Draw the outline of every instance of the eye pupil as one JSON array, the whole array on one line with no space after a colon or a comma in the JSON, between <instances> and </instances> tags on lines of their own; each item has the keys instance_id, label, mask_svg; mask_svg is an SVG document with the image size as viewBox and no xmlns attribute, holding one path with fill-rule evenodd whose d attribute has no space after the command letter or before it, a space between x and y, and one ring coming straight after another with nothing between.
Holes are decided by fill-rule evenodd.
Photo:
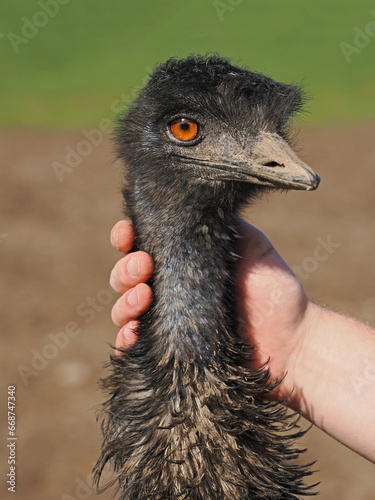
<instances>
[{"instance_id":1,"label":"eye pupil","mask_svg":"<svg viewBox=\"0 0 375 500\"><path fill-rule=\"evenodd\" d=\"M182 142L188 142L194 140L199 135L200 129L198 123L193 120L186 118L179 118L172 121L169 125L169 131L173 138L177 139Z\"/></svg>"}]
</instances>

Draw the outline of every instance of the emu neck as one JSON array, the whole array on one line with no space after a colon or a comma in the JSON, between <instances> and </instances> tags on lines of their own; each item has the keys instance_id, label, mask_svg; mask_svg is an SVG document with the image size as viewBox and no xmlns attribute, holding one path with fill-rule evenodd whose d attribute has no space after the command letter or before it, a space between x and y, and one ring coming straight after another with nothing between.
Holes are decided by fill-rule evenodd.
<instances>
[{"instance_id":1,"label":"emu neck","mask_svg":"<svg viewBox=\"0 0 375 500\"><path fill-rule=\"evenodd\" d=\"M163 342L164 349L176 358L193 359L198 356L210 361L215 357L220 346L228 344L228 338L232 336L235 329L232 308L232 288L231 276L235 259L234 254L237 235L236 229L238 222L235 204L230 202L227 192L214 197L202 192L199 197L196 191L193 196L187 192L183 195L154 200L143 196L138 205L137 216L132 217L137 233L137 247L151 254L155 262L155 270L152 285L154 296L153 307L145 318L146 330L158 342ZM224 198L225 202L217 202Z\"/></svg>"}]
</instances>

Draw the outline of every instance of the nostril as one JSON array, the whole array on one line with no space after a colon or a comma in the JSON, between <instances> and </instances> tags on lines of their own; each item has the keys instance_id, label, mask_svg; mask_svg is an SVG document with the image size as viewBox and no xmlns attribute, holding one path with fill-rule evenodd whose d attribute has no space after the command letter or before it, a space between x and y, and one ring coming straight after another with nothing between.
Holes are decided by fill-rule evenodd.
<instances>
[{"instance_id":1,"label":"nostril","mask_svg":"<svg viewBox=\"0 0 375 500\"><path fill-rule=\"evenodd\" d=\"M279 163L275 161L270 161L262 164L265 166L270 167L284 167L284 165Z\"/></svg>"}]
</instances>

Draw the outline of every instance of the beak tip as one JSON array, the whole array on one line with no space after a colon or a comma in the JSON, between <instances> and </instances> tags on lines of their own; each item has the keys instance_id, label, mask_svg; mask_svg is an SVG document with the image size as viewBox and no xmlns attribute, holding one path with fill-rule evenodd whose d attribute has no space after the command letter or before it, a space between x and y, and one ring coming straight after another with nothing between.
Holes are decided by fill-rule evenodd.
<instances>
[{"instance_id":1,"label":"beak tip","mask_svg":"<svg viewBox=\"0 0 375 500\"><path fill-rule=\"evenodd\" d=\"M315 173L314 178L311 185L308 189L309 190L313 190L317 189L320 183L321 179L319 175Z\"/></svg>"}]
</instances>

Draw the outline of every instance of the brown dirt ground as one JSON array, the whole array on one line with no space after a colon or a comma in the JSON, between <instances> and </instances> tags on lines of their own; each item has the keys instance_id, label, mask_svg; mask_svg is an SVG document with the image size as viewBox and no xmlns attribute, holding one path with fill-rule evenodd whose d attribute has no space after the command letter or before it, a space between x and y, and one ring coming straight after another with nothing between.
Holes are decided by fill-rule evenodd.
<instances>
[{"instance_id":1,"label":"brown dirt ground","mask_svg":"<svg viewBox=\"0 0 375 500\"><path fill-rule=\"evenodd\" d=\"M121 217L120 170L114 162L108 137L98 144L59 182L51 165L54 161L65 162L66 146L74 148L85 138L82 131L64 132L9 130L0 133L1 197L0 253L3 270L1 274L2 360L1 367L2 454L6 448L5 404L7 385L15 385L17 389L17 497L30 500L51 499L69 500L96 497L90 482L90 470L97 456L100 439L94 409L102 399L96 383L103 372L101 364L106 360L117 330L110 320L110 308L116 297L107 284L109 273L118 256L109 243L109 229ZM344 127L305 128L300 133L303 156L322 176L321 187L314 193L294 192L269 196L246 213L247 218L264 230L290 265L304 267L303 285L313 300L370 322L375 323L375 262L374 197L375 175L375 122ZM366 500L375 499L375 467L314 427L302 441L308 447L307 460L317 460L315 480L321 481L320 499ZM328 237L339 245L326 260L314 263L311 258L320 241ZM6 460L1 460L1 498L8 498L5 486ZM72 327L71 321L77 325L67 334L60 336L60 347L53 347L52 337ZM112 498L108 491L101 498Z\"/></svg>"}]
</instances>

